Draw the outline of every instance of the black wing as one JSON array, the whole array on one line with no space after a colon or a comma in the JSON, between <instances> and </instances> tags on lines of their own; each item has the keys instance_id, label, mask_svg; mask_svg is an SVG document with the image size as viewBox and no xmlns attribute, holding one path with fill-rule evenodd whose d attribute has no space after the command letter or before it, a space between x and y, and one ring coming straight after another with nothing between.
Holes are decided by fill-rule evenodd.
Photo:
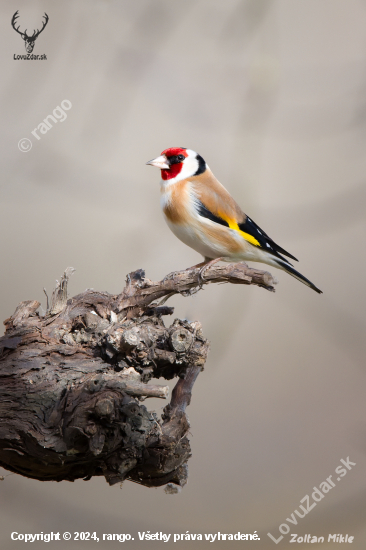
<instances>
[{"instance_id":1,"label":"black wing","mask_svg":"<svg viewBox=\"0 0 366 550\"><path fill-rule=\"evenodd\" d=\"M255 238L259 243L260 247L277 256L280 254L282 254L296 261L299 261L295 257L286 251L272 240L255 222L248 217L246 219L243 223L238 224L239 229Z\"/></svg>"},{"instance_id":2,"label":"black wing","mask_svg":"<svg viewBox=\"0 0 366 550\"><path fill-rule=\"evenodd\" d=\"M200 215L214 222L224 226L229 227L229 223L220 217L212 213L201 201L197 200L197 210L199 214Z\"/></svg>"},{"instance_id":3,"label":"black wing","mask_svg":"<svg viewBox=\"0 0 366 550\"><path fill-rule=\"evenodd\" d=\"M259 247L269 252L275 256L287 262L289 261L280 255L280 253L296 261L299 261L295 257L286 251L272 240L255 222L248 217L247 216L245 221L238 224L240 230L252 236L259 243ZM228 222L210 211L201 201L197 201L198 212L201 216L221 225L228 227L230 227Z\"/></svg>"}]
</instances>

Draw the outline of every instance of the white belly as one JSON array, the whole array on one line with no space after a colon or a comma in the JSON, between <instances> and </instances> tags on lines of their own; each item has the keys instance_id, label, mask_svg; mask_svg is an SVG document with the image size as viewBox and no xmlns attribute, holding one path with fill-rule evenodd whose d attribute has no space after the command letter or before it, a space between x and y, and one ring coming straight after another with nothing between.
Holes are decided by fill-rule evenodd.
<instances>
[{"instance_id":1,"label":"white belly","mask_svg":"<svg viewBox=\"0 0 366 550\"><path fill-rule=\"evenodd\" d=\"M212 258L220 257L222 251L219 251L215 246L214 248L211 244L204 241L198 231L189 226L173 224L166 219L167 224L176 237L189 247L195 250L203 256L208 258Z\"/></svg>"},{"instance_id":2,"label":"white belly","mask_svg":"<svg viewBox=\"0 0 366 550\"><path fill-rule=\"evenodd\" d=\"M250 244L233 230L229 230L235 239L239 239L242 245L242 249L234 254L228 254L228 251L217 242L210 242L203 233L193 226L189 226L173 224L165 218L168 226L177 238L185 244L199 253L205 258L213 259L221 257L223 261L231 262L248 261L258 262L279 267L277 263L273 261L270 255L264 251Z\"/></svg>"},{"instance_id":3,"label":"white belly","mask_svg":"<svg viewBox=\"0 0 366 550\"><path fill-rule=\"evenodd\" d=\"M185 244L199 253L206 258L214 259L215 258L221 257L227 261L257 260L254 256L256 256L255 250L251 251L252 246L247 247L245 241L233 230L227 229L232 235L235 240L238 239L243 248L239 253L233 254L229 254L226 248L219 242L208 239L205 233L199 227L192 225L184 225L172 224L166 219L167 224L176 237ZM246 253L244 248L250 248Z\"/></svg>"}]
</instances>

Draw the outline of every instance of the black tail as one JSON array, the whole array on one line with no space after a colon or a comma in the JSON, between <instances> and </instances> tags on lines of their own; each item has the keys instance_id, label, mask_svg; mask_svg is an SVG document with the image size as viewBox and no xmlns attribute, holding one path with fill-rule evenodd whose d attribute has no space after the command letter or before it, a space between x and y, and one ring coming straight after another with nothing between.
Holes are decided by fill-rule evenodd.
<instances>
[{"instance_id":1,"label":"black tail","mask_svg":"<svg viewBox=\"0 0 366 550\"><path fill-rule=\"evenodd\" d=\"M301 274L293 268L290 264L285 261L280 261L276 258L276 263L283 269L288 273L315 291L320 294L324 292L317 288L314 284Z\"/></svg>"}]
</instances>

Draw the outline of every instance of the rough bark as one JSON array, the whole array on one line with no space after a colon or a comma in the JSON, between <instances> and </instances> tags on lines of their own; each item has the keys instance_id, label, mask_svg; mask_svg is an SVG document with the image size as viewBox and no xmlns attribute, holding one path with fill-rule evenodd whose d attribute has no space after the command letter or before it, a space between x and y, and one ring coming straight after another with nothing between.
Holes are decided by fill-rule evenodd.
<instances>
[{"instance_id":1,"label":"rough bark","mask_svg":"<svg viewBox=\"0 0 366 550\"><path fill-rule=\"evenodd\" d=\"M169 328L165 326L161 316L173 314L173 308L162 305L165 300L176 293L188 295L200 289L198 270L194 268L170 274L162 281L153 282L145 278L143 269L130 273L125 287L119 296L89 290L67 300L67 282L74 269L68 267L55 289L45 315L39 314L39 301L22 302L11 317L5 321L6 331L0 342L0 465L13 472L40 480L68 480L103 475L110 485L128 479L150 487L168 484L184 485L187 479L187 462L190 456L190 447L187 435L189 424L185 409L190 402L193 385L206 360L209 343L203 338L200 323L175 320ZM257 285L273 291L275 281L269 273L248 268L244 263L213 267L205 273L205 284L220 282ZM152 378L174 379L179 378L161 418L148 410L141 402L149 397L168 398L168 387L149 383Z\"/></svg>"}]
</instances>

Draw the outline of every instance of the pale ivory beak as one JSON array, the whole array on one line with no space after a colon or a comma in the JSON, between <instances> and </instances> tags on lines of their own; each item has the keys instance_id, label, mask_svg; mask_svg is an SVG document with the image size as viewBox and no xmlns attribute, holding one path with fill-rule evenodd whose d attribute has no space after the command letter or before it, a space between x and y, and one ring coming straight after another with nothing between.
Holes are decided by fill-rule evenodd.
<instances>
[{"instance_id":1,"label":"pale ivory beak","mask_svg":"<svg viewBox=\"0 0 366 550\"><path fill-rule=\"evenodd\" d=\"M146 165L151 165L157 167L161 169L169 169L170 167L167 161L167 159L165 155L161 155L161 156L147 162Z\"/></svg>"}]
</instances>

